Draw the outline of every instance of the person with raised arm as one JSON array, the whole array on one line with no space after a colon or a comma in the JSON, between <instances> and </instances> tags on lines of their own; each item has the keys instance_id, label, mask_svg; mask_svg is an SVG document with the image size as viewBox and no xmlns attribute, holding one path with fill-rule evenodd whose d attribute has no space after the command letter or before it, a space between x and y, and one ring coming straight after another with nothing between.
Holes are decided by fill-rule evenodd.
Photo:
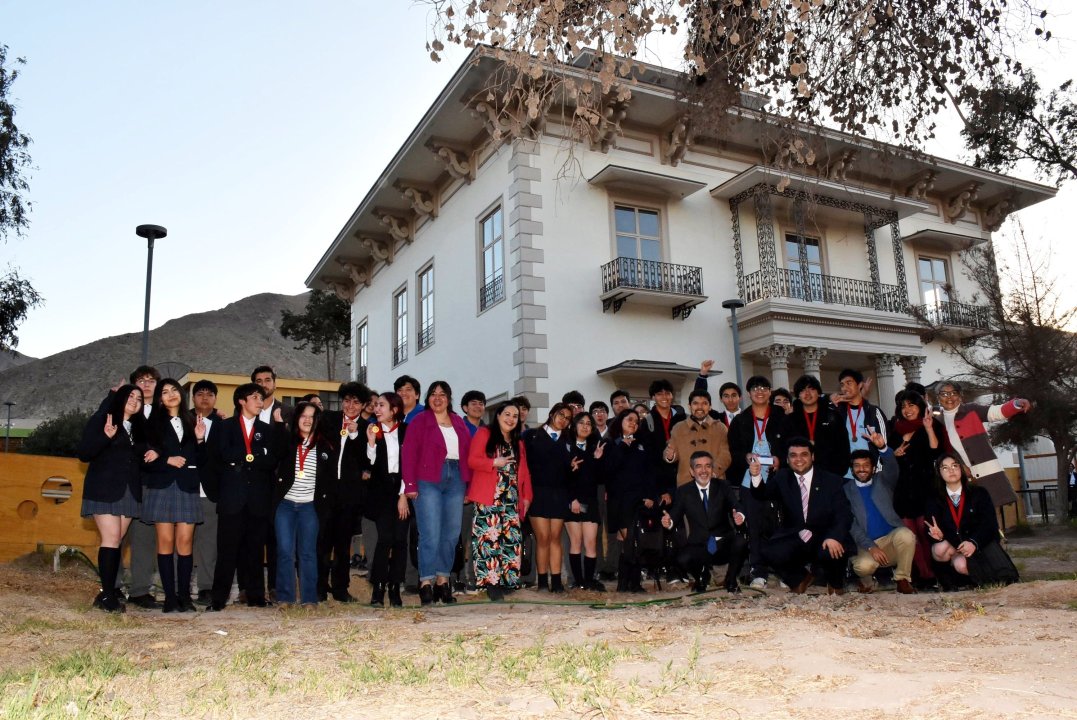
<instances>
[{"instance_id":1,"label":"person with raised arm","mask_svg":"<svg viewBox=\"0 0 1077 720\"><path fill-rule=\"evenodd\" d=\"M403 402L396 392L387 392L379 395L374 405L374 422L367 425L365 432L367 458L371 468L371 474L364 510L365 516L376 524L377 538L370 567L370 581L372 585L371 606L383 607L387 591L391 607L402 607L401 586L405 579L409 533L413 511L411 503L406 496L401 471L401 450L407 431Z\"/></svg>"}]
</instances>

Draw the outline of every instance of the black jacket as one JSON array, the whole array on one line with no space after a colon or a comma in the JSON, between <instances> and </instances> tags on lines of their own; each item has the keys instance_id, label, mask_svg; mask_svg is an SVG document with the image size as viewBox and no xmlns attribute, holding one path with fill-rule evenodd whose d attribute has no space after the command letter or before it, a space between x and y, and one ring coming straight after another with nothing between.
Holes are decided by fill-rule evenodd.
<instances>
[{"instance_id":1,"label":"black jacket","mask_svg":"<svg viewBox=\"0 0 1077 720\"><path fill-rule=\"evenodd\" d=\"M705 546L710 537L727 537L734 534L733 511L739 509L732 489L728 483L719 479L712 479L708 487L708 502L705 510L699 488L694 480L677 488L672 508L669 512L675 529L684 521L686 525L685 539L687 544Z\"/></svg>"},{"instance_id":2,"label":"black jacket","mask_svg":"<svg viewBox=\"0 0 1077 720\"><path fill-rule=\"evenodd\" d=\"M576 500L582 505L587 506L589 510L597 510L599 478L603 476L603 467L607 452L610 448L610 443L604 447L602 459L594 459L594 453L598 443L588 443L586 449L581 449L574 443L568 446L569 462L568 473L569 501ZM573 471L571 463L575 460L579 460L577 469Z\"/></svg>"},{"instance_id":3,"label":"black jacket","mask_svg":"<svg viewBox=\"0 0 1077 720\"><path fill-rule=\"evenodd\" d=\"M81 461L89 464L84 480L83 495L85 499L103 502L118 502L124 495L125 489L129 489L136 500L141 500L140 457L137 453L133 439L125 430L121 421L118 425L116 435L110 439L104 432L105 417L108 411L107 403L87 421L78 450L78 456Z\"/></svg>"},{"instance_id":4,"label":"black jacket","mask_svg":"<svg viewBox=\"0 0 1077 720\"><path fill-rule=\"evenodd\" d=\"M319 421L319 428L322 440L329 449L334 475L334 486L332 490L336 502L342 505L355 507L363 504L369 485L368 481L362 479L362 474L370 468L366 455L366 429L369 423L361 418L357 419L358 434L355 439L339 435L343 425L343 413L339 411L328 411L322 415Z\"/></svg>"},{"instance_id":5,"label":"black jacket","mask_svg":"<svg viewBox=\"0 0 1077 720\"><path fill-rule=\"evenodd\" d=\"M643 444L651 463L657 490L659 494L666 493L672 494L676 488L677 464L665 462L663 455L669 438L666 434L660 414L656 408L652 408L648 414L641 420L638 433L639 441ZM671 433L674 426L687 419L685 413L673 407L669 427Z\"/></svg>"},{"instance_id":6,"label":"black jacket","mask_svg":"<svg viewBox=\"0 0 1077 720\"><path fill-rule=\"evenodd\" d=\"M788 468L783 468L757 487L752 487L751 492L757 499L773 501L779 509L780 525L774 536L800 533L804 528L812 532L809 544L821 544L824 539L834 539L847 546L852 546L850 531L852 520L851 509L843 488L845 479L815 466L809 492L808 517L803 516L799 484L793 471Z\"/></svg>"},{"instance_id":7,"label":"black jacket","mask_svg":"<svg viewBox=\"0 0 1077 720\"><path fill-rule=\"evenodd\" d=\"M945 427L936 419L932 420L938 444L937 448L932 449L926 431L922 426L917 428L910 439L903 455L896 457L899 469L899 477L894 496L894 508L902 518L916 518L922 516L928 502L936 493L934 478L934 462L942 454L946 440ZM896 451L904 442L903 434L896 430L897 415L890 421L887 435L888 445Z\"/></svg>"},{"instance_id":8,"label":"black jacket","mask_svg":"<svg viewBox=\"0 0 1077 720\"><path fill-rule=\"evenodd\" d=\"M943 532L945 539L955 548L964 541L972 541L980 551L992 543L999 542L999 529L994 504L987 490L979 486L969 485L964 489L965 501L959 517L959 522L955 524L950 508L954 507L948 497L942 498L937 495L928 500L925 510L925 518L929 520L933 518Z\"/></svg>"},{"instance_id":9,"label":"black jacket","mask_svg":"<svg viewBox=\"0 0 1077 720\"><path fill-rule=\"evenodd\" d=\"M815 414L814 437L811 432L808 420L800 400L794 401L792 414L787 415L788 437L802 436L812 441L814 445L814 465L820 467L838 476L844 476L850 469L850 450L848 433L843 420L834 408L821 399Z\"/></svg>"},{"instance_id":10,"label":"black jacket","mask_svg":"<svg viewBox=\"0 0 1077 720\"><path fill-rule=\"evenodd\" d=\"M729 427L728 435L731 457L731 465L725 476L733 487L741 485L748 466L747 457L752 451L756 436L757 428L751 406L734 418ZM790 436L788 428L788 416L779 408L772 406L765 428L764 434L770 445L772 456L779 459L783 467L786 457L786 442Z\"/></svg>"},{"instance_id":11,"label":"black jacket","mask_svg":"<svg viewBox=\"0 0 1077 720\"><path fill-rule=\"evenodd\" d=\"M219 515L240 514L246 507L252 515L269 517L273 509L273 477L278 465L282 444L278 438L276 426L272 426L255 419L251 440L252 461L246 461L247 452L240 423L241 414L237 413L223 422L211 432L208 453L214 480L212 488L207 488L207 495L218 504L217 510Z\"/></svg>"},{"instance_id":12,"label":"black jacket","mask_svg":"<svg viewBox=\"0 0 1077 720\"><path fill-rule=\"evenodd\" d=\"M367 484L366 498L363 507L364 514L368 519L375 520L387 510L395 511L400 491L401 479L399 470L393 477L389 475L387 448L384 433L379 432L375 441L375 459L371 467L371 477ZM406 435L407 423L401 422L397 429L397 440L401 449ZM364 436L362 446L364 450L368 447Z\"/></svg>"},{"instance_id":13,"label":"black jacket","mask_svg":"<svg viewBox=\"0 0 1077 720\"><path fill-rule=\"evenodd\" d=\"M163 489L169 487L174 481L181 492L198 494L201 476L200 469L207 461L206 443L199 443L192 428L185 431L181 442L167 417L162 422L151 420L152 427L147 428L147 449L151 449L157 453L157 459L143 465L143 483L146 488ZM182 467L177 468L168 464L167 459L176 456L184 457L187 463Z\"/></svg>"},{"instance_id":14,"label":"black jacket","mask_svg":"<svg viewBox=\"0 0 1077 720\"><path fill-rule=\"evenodd\" d=\"M543 426L528 432L523 438L529 472L533 489L545 488L568 489L568 472L569 454L565 442L567 434L561 433L555 442Z\"/></svg>"},{"instance_id":15,"label":"black jacket","mask_svg":"<svg viewBox=\"0 0 1077 720\"><path fill-rule=\"evenodd\" d=\"M623 500L639 500L646 499L657 500L658 490L654 477L653 468L645 447L638 440L629 445L619 437L615 442L606 446L604 450L604 456L608 456L606 463L607 493L619 502Z\"/></svg>"}]
</instances>

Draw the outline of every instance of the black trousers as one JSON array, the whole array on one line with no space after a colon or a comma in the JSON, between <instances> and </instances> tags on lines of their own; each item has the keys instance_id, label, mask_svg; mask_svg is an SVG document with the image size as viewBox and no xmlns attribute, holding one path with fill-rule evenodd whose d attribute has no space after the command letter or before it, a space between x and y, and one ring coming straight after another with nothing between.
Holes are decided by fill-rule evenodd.
<instances>
[{"instance_id":1,"label":"black trousers","mask_svg":"<svg viewBox=\"0 0 1077 720\"><path fill-rule=\"evenodd\" d=\"M218 515L217 538L217 560L214 572L212 591L212 603L222 607L227 601L236 571L240 571L248 601L265 598L265 581L263 573L263 556L269 525L269 517L251 514L246 506L241 513Z\"/></svg>"},{"instance_id":2,"label":"black trousers","mask_svg":"<svg viewBox=\"0 0 1077 720\"><path fill-rule=\"evenodd\" d=\"M717 540L715 553L708 552L705 545L693 544L686 545L678 551L677 562L698 581L709 578L709 568L714 565L728 564L724 584L736 583L740 572L748 556L748 539L738 533Z\"/></svg>"},{"instance_id":3,"label":"black trousers","mask_svg":"<svg viewBox=\"0 0 1077 720\"><path fill-rule=\"evenodd\" d=\"M404 583L407 559L409 531L413 518L411 514L406 520L400 520L395 502L391 507L380 508L374 520L377 528L377 540L370 569L370 581L374 584L400 584Z\"/></svg>"},{"instance_id":4,"label":"black trousers","mask_svg":"<svg viewBox=\"0 0 1077 720\"><path fill-rule=\"evenodd\" d=\"M344 598L348 593L350 578L351 539L355 534L360 515L358 506L354 504L340 504L327 510L320 518L318 545L318 592L321 597L331 592L337 599Z\"/></svg>"},{"instance_id":5,"label":"black trousers","mask_svg":"<svg viewBox=\"0 0 1077 720\"><path fill-rule=\"evenodd\" d=\"M771 503L756 499L748 489L741 487L739 491L739 500L746 516L749 545L749 566L751 574L756 577L766 577L768 564L763 557L762 550L777 525L777 512Z\"/></svg>"},{"instance_id":6,"label":"black trousers","mask_svg":"<svg viewBox=\"0 0 1077 720\"><path fill-rule=\"evenodd\" d=\"M806 575L805 564L816 563L822 567L827 584L836 588L844 587L848 557L848 553L837 559L831 557L829 552L822 545L824 538L813 535L808 543L803 542L797 533L787 531L777 534L765 541L761 548L764 562L774 569L783 582L792 587L799 585Z\"/></svg>"}]
</instances>

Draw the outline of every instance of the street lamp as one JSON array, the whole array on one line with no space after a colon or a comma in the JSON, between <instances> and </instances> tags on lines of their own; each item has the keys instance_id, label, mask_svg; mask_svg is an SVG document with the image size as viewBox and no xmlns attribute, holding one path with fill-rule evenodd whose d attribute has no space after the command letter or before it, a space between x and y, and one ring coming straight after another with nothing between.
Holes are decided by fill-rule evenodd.
<instances>
[{"instance_id":1,"label":"street lamp","mask_svg":"<svg viewBox=\"0 0 1077 720\"><path fill-rule=\"evenodd\" d=\"M149 323L153 253L155 239L167 237L167 230L163 226L148 224L136 226L136 235L148 240L148 252L145 301L144 322L142 341L142 365L148 365Z\"/></svg>"},{"instance_id":2,"label":"street lamp","mask_svg":"<svg viewBox=\"0 0 1077 720\"><path fill-rule=\"evenodd\" d=\"M736 313L737 310L745 306L745 302L738 298L735 298L722 301L722 307L731 311L731 319L734 357L737 385L743 390L743 380L739 336L739 328Z\"/></svg>"},{"instance_id":3,"label":"street lamp","mask_svg":"<svg viewBox=\"0 0 1077 720\"><path fill-rule=\"evenodd\" d=\"M4 404L7 409L7 421L5 431L4 453L9 453L10 432L11 428L11 408L17 404L12 401L5 401Z\"/></svg>"}]
</instances>

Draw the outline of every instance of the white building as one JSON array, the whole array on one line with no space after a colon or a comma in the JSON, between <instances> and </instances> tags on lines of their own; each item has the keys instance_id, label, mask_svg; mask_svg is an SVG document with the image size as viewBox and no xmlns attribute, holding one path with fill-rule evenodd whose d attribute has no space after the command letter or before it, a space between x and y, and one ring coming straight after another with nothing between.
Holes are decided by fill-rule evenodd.
<instances>
[{"instance_id":1,"label":"white building","mask_svg":"<svg viewBox=\"0 0 1077 720\"><path fill-rule=\"evenodd\" d=\"M579 389L590 402L620 386L643 398L650 380L661 375L690 388L701 358L715 358L721 381L735 379L731 318L722 301L740 297L746 305L737 313L744 377L760 372L786 388L803 372L818 374L826 388L836 387L839 369L854 366L877 378L873 395L889 413L894 393L907 379L928 382L953 372L939 342L925 335L909 306L928 305L931 315L971 333L985 329L984 309L950 302L950 289L967 298L974 287L963 271L961 250L987 241L1009 213L1054 196L1055 189L928 156L916 156L833 131L810 128L807 143L822 161L803 173L775 170L762 154L760 137L774 131L764 115L745 108L719 142L689 135L682 119L675 72L652 67L644 73L627 104L612 100L590 143L570 143L559 110L534 123L534 140L496 140L498 123L530 121L494 104L482 89L499 63L478 53L464 63L343 227L305 282L312 288L330 289L353 304L353 372L376 389L386 389L402 374L449 381L458 394L474 387L494 400L525 392L540 412L570 389Z\"/></svg>"}]
</instances>

